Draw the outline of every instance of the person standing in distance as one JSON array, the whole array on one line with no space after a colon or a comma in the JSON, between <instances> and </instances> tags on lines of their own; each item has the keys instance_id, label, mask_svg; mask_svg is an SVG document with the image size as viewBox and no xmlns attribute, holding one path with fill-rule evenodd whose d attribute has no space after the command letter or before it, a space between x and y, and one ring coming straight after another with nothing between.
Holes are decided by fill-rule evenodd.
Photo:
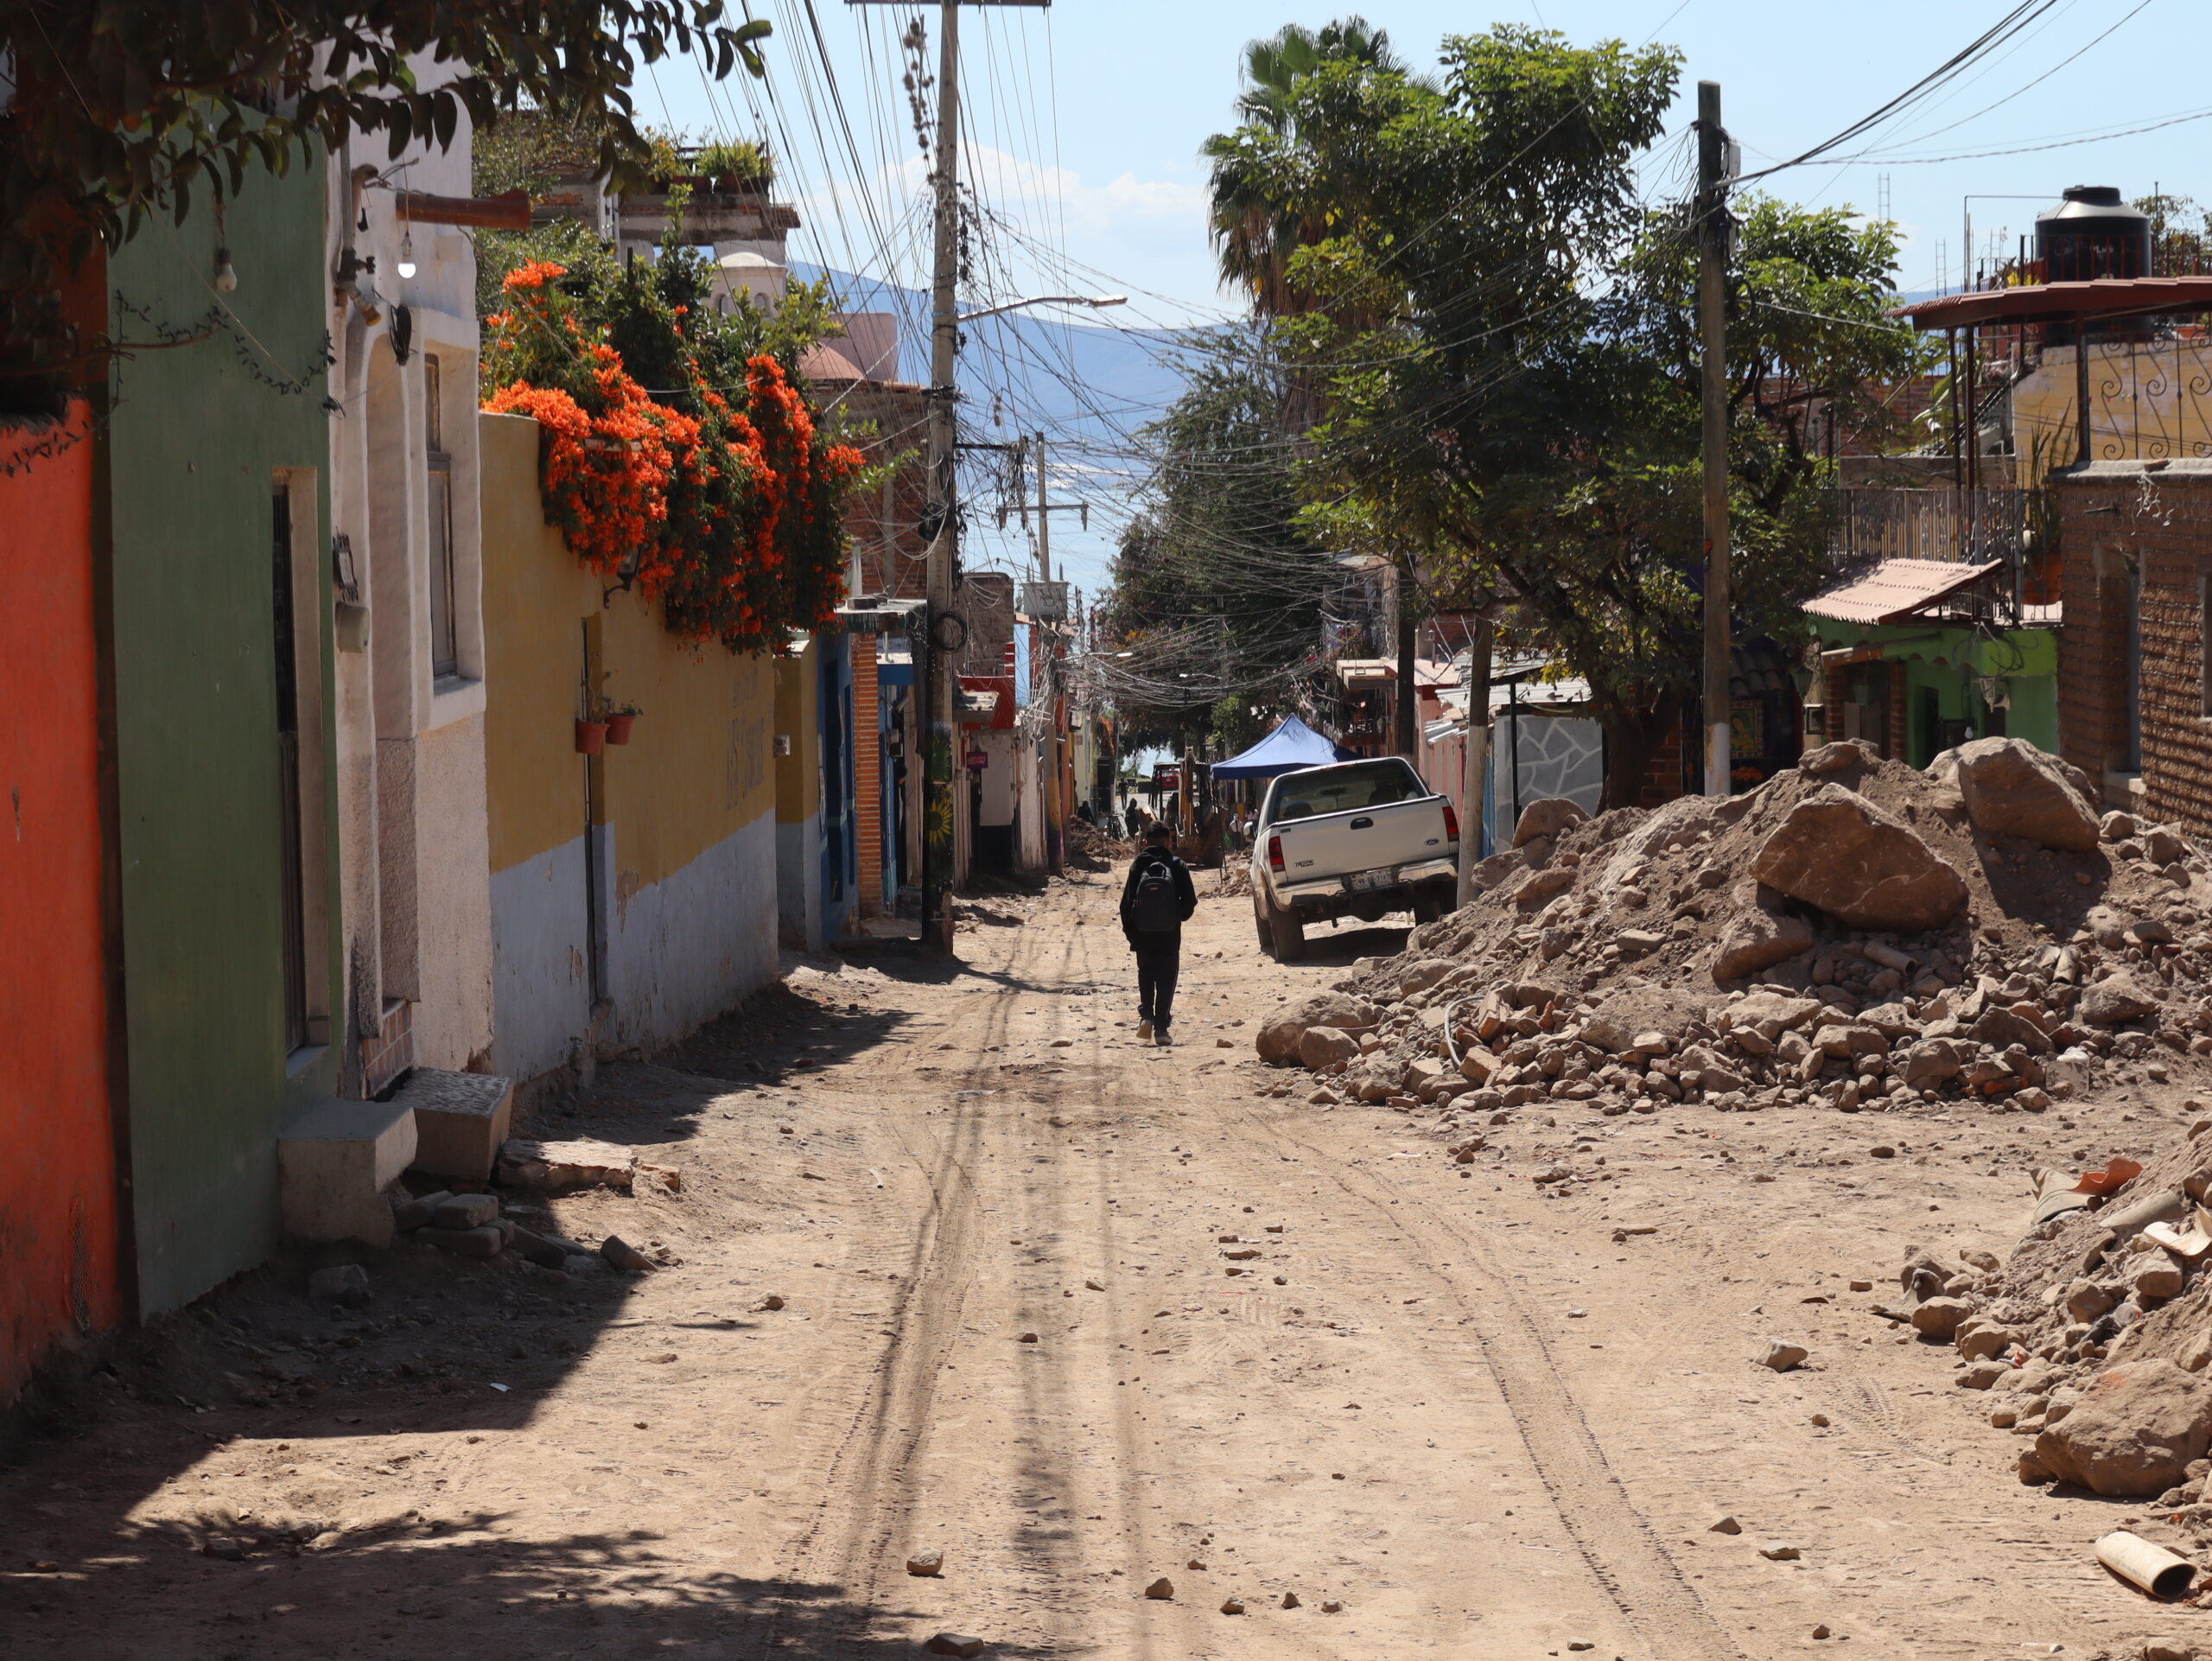
<instances>
[{"instance_id":1,"label":"person standing in distance","mask_svg":"<svg viewBox=\"0 0 2212 1661\"><path fill-rule=\"evenodd\" d=\"M1167 823L1156 821L1145 828L1145 846L1132 862L1120 905L1123 931L1137 961L1140 1021L1137 1036L1162 1047L1170 1045L1173 1000L1178 977L1181 925L1196 912L1195 888L1188 867L1172 850L1173 831Z\"/></svg>"}]
</instances>

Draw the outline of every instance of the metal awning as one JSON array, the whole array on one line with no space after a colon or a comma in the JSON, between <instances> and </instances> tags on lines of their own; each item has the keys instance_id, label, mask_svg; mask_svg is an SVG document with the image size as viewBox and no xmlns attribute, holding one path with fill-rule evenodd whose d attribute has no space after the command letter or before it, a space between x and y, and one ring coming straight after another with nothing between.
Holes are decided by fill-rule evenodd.
<instances>
[{"instance_id":1,"label":"metal awning","mask_svg":"<svg viewBox=\"0 0 2212 1661\"><path fill-rule=\"evenodd\" d=\"M927 608L925 599L898 599L879 596L864 596L836 608L835 615L848 633L858 635L877 635L897 633L910 633L919 623Z\"/></svg>"},{"instance_id":2,"label":"metal awning","mask_svg":"<svg viewBox=\"0 0 2212 1661\"><path fill-rule=\"evenodd\" d=\"M2002 566L2002 560L1972 564L1937 561L1890 559L1804 601L1801 609L1811 614L1847 623L1880 625L1901 620L1970 588Z\"/></svg>"},{"instance_id":3,"label":"metal awning","mask_svg":"<svg viewBox=\"0 0 2212 1661\"><path fill-rule=\"evenodd\" d=\"M2212 311L2212 275L2197 277L2113 278L2024 285L1996 290L1967 291L1897 308L1893 313L1927 330L2006 324L2067 323L2077 321Z\"/></svg>"}]
</instances>

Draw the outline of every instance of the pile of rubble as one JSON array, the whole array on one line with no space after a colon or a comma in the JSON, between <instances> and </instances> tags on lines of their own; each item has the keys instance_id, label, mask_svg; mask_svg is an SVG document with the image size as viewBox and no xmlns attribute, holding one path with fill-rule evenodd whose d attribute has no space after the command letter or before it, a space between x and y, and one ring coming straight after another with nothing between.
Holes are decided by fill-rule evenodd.
<instances>
[{"instance_id":1,"label":"pile of rubble","mask_svg":"<svg viewBox=\"0 0 2212 1661\"><path fill-rule=\"evenodd\" d=\"M1523 814L1512 849L1484 863L1474 902L1414 932L1406 954L1361 962L1334 990L1280 1013L1257 1036L1262 1060L1326 1074L1312 1097L1502 1112L1538 1099L1599 1101L1605 1113L1648 1112L1689 1100L1733 1111L1793 1105L1887 1110L1962 1098L2033 1111L2107 1077L2158 1082L2212 1050L2212 925L2204 856L2176 830L2092 812L2087 778L2019 740L1986 739L1947 752L1923 773L1852 741L1822 746L1758 789L1729 799L1682 799L1656 811L1619 810L1592 820L1567 801L1536 803Z\"/></svg>"},{"instance_id":2,"label":"pile of rubble","mask_svg":"<svg viewBox=\"0 0 2212 1661\"><path fill-rule=\"evenodd\" d=\"M1985 1252L1968 1252L1956 1263L1912 1250L1900 1271L1901 1306L1878 1311L1956 1347L1958 1386L1991 1393L1990 1424L2031 1441L2019 1457L2019 1477L2030 1484L2062 1480L2106 1496L2155 1498L2166 1519L2212 1540L2212 1505L2205 1490L2212 1466L2212 1212L2202 1208L2212 1184L2212 1120L2199 1120L2188 1140L2141 1166L2124 1159L2079 1179L2039 1172L2038 1220L2006 1263Z\"/></svg>"}]
</instances>

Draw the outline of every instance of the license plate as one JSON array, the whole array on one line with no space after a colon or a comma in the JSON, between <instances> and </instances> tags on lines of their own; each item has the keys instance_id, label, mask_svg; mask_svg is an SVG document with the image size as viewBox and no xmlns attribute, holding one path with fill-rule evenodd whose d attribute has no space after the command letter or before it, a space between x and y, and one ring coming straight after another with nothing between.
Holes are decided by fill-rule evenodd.
<instances>
[{"instance_id":1,"label":"license plate","mask_svg":"<svg viewBox=\"0 0 2212 1661\"><path fill-rule=\"evenodd\" d=\"M1386 868L1379 869L1353 874L1345 879L1347 889L1353 892L1369 891L1395 886L1397 880L1396 868Z\"/></svg>"}]
</instances>

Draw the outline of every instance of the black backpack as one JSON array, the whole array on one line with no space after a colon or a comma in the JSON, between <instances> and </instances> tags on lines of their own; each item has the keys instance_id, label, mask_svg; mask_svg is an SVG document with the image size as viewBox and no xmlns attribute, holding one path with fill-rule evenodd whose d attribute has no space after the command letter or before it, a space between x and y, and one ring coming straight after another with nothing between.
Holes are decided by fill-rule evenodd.
<instances>
[{"instance_id":1,"label":"black backpack","mask_svg":"<svg viewBox=\"0 0 2212 1661\"><path fill-rule=\"evenodd\" d=\"M1163 856L1145 860L1130 906L1130 926L1138 932L1156 932L1178 929L1182 920L1179 897L1172 862Z\"/></svg>"}]
</instances>

